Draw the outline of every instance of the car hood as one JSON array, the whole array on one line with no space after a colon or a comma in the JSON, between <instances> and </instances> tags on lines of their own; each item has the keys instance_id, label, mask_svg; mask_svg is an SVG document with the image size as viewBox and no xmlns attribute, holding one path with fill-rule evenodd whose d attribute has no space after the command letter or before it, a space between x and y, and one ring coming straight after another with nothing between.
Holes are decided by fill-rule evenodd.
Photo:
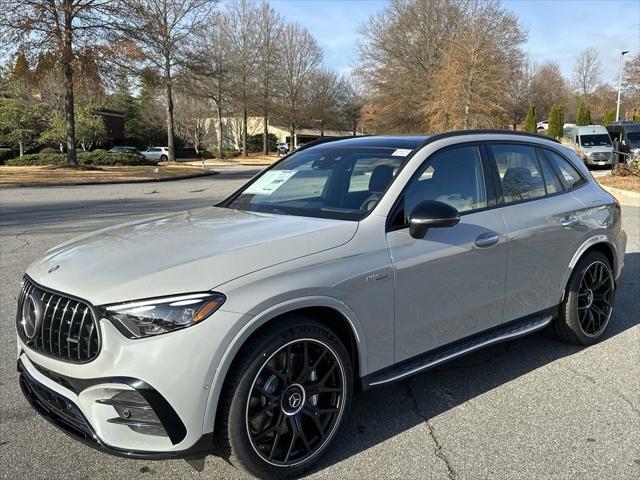
<instances>
[{"instance_id":1,"label":"car hood","mask_svg":"<svg viewBox=\"0 0 640 480\"><path fill-rule=\"evenodd\" d=\"M339 246L349 241L357 230L357 222L246 212L214 207L200 209L133 222L97 231L71 240L48 251L43 258L35 262L28 268L27 273L33 280L44 286L82 298L96 305L173 294L209 290L233 279L276 264Z\"/></svg>"}]
</instances>

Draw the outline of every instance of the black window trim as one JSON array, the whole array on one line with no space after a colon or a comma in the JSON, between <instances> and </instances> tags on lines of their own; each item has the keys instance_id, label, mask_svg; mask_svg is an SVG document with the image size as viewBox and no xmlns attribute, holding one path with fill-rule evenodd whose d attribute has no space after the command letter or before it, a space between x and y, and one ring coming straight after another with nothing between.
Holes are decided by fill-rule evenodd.
<instances>
[{"instance_id":1,"label":"black window trim","mask_svg":"<svg viewBox=\"0 0 640 480\"><path fill-rule=\"evenodd\" d=\"M482 140L457 143L440 148L425 158L416 171L405 185L395 201L387 217L385 233L409 228L407 224L393 226L392 221L397 214L400 202L404 195L406 189L420 169L423 163L442 150L463 145L478 145L481 153L483 170L485 175L485 188L487 192L488 206L459 213L461 217L469 214L473 214L498 208L502 208L553 197L575 191L588 185L590 181L583 174L565 154L549 146L534 142L527 142L520 140ZM543 196L511 202L505 202L503 194L497 165L489 148L491 144L503 144L524 145L533 147L537 157L539 154L538 149L550 151L557 154L571 164L585 182L576 187L567 188L561 176L558 177L562 188L560 191ZM542 155L557 176L559 173L555 164L547 159L546 155ZM489 197L489 187L493 187L493 205ZM406 162L403 167L410 163ZM421 149L417 148L416 153Z\"/></svg>"},{"instance_id":2,"label":"black window trim","mask_svg":"<svg viewBox=\"0 0 640 480\"><path fill-rule=\"evenodd\" d=\"M575 187L569 187L567 182L559 168L553 160L544 152L542 154L543 157L551 167L558 177L560 182L563 187L564 191L572 191L583 186L588 183L588 179L584 177L578 168L570 161L566 157L562 155L558 152L552 151L559 155L563 159L569 163L569 164L583 181L581 184Z\"/></svg>"},{"instance_id":3,"label":"black window trim","mask_svg":"<svg viewBox=\"0 0 640 480\"><path fill-rule=\"evenodd\" d=\"M575 168L579 175L585 182L573 188L567 188L566 184L561 177L560 179L563 190L543 196L515 201L516 202L506 202L502 194L501 182L498 183L500 201L497 206L502 208L529 202L550 198L572 192L584 187L590 183L589 181L567 156L561 152L547 146L531 142L514 141L506 140L491 140L485 142L487 146L487 150L491 158L497 173L497 165L489 147L492 144L504 144L525 145L533 147L535 149L549 150L557 154ZM551 162L549 162L557 175L557 167Z\"/></svg>"},{"instance_id":4,"label":"black window trim","mask_svg":"<svg viewBox=\"0 0 640 480\"><path fill-rule=\"evenodd\" d=\"M422 161L411 177L405 184L402 190L395 201L387 216L385 228L386 233L393 231L401 230L410 227L407 223L400 225L393 225L393 221L400 211L400 206L408 187L418 176L421 172L422 167L436 155L447 150L462 147L477 146L480 154L482 171L484 177L487 206L480 208L460 212L461 217L469 214L473 214L495 208L499 206L496 194L496 185L493 177L491 165L486 156L487 152L486 150L485 141L466 141L445 146L433 152L426 158Z\"/></svg>"}]
</instances>

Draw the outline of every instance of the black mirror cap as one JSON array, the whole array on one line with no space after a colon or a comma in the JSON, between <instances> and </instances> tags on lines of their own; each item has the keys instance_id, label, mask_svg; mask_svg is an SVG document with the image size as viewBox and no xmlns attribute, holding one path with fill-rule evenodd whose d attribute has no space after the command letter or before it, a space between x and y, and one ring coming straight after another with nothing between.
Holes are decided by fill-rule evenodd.
<instances>
[{"instance_id":1,"label":"black mirror cap","mask_svg":"<svg viewBox=\"0 0 640 480\"><path fill-rule=\"evenodd\" d=\"M429 228L435 228L450 227L459 223L460 219L460 214L458 210L450 205L439 201L431 200L420 202L410 214L409 225L410 234L413 238L420 239L424 238Z\"/></svg>"}]
</instances>

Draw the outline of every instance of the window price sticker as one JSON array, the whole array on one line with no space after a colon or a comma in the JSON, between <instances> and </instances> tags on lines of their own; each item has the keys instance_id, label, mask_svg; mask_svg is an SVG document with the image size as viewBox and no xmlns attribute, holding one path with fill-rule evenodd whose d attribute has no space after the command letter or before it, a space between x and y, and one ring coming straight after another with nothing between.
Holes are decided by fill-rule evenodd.
<instances>
[{"instance_id":1,"label":"window price sticker","mask_svg":"<svg viewBox=\"0 0 640 480\"><path fill-rule=\"evenodd\" d=\"M405 157L411 153L413 151L410 149L396 149L392 154L392 156L400 156Z\"/></svg>"},{"instance_id":2,"label":"window price sticker","mask_svg":"<svg viewBox=\"0 0 640 480\"><path fill-rule=\"evenodd\" d=\"M273 171L269 171L264 174L244 191L243 194L268 195L272 194L298 172L297 170L275 170Z\"/></svg>"}]
</instances>

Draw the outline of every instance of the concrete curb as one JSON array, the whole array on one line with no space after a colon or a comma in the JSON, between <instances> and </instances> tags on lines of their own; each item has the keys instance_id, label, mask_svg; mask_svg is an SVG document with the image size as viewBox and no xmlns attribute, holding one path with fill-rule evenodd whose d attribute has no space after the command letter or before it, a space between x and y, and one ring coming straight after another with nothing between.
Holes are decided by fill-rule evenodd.
<instances>
[{"instance_id":1,"label":"concrete curb","mask_svg":"<svg viewBox=\"0 0 640 480\"><path fill-rule=\"evenodd\" d=\"M620 203L630 205L636 206L640 206L640 192L636 192L615 188L600 184L601 187L611 194L617 198Z\"/></svg>"},{"instance_id":2,"label":"concrete curb","mask_svg":"<svg viewBox=\"0 0 640 480\"><path fill-rule=\"evenodd\" d=\"M83 182L71 182L49 183L45 184L41 183L18 183L14 184L0 183L0 189L7 188L40 187L57 187L80 186L103 185L131 184L146 183L156 183L172 181L177 181L220 174L216 171L211 170L183 176L168 178L134 180L122 180L102 182L95 181Z\"/></svg>"}]
</instances>

